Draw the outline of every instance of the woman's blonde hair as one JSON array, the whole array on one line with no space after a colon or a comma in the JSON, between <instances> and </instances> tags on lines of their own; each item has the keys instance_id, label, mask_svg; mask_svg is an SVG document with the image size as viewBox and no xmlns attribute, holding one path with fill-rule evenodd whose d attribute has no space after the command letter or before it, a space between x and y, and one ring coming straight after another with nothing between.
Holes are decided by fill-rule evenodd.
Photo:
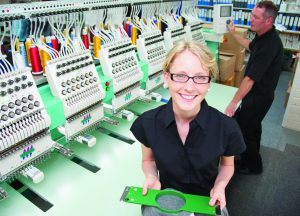
<instances>
[{"instance_id":1,"label":"woman's blonde hair","mask_svg":"<svg viewBox=\"0 0 300 216\"><path fill-rule=\"evenodd\" d=\"M177 56L179 54L186 50L190 51L192 53L198 57L200 62L203 66L204 68L208 68L210 77L214 77L218 72L218 67L216 63L215 59L208 47L198 42L194 41L179 41L179 42L175 44L173 48L171 49L167 55L163 65L163 70L168 73L173 62Z\"/></svg>"}]
</instances>

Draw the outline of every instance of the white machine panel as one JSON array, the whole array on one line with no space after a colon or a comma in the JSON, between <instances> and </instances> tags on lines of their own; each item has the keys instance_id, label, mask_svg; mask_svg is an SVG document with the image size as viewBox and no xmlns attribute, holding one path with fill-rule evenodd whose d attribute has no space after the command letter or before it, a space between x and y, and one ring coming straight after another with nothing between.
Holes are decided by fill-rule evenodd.
<instances>
[{"instance_id":1,"label":"white machine panel","mask_svg":"<svg viewBox=\"0 0 300 216\"><path fill-rule=\"evenodd\" d=\"M160 31L158 29L150 32L145 33L141 34L137 40L137 48L140 59L145 62L148 63L148 78L149 78L146 83L146 89L144 89L148 92L155 88L156 88L163 84L163 80L162 78L163 75L162 66L166 56L166 49L163 36L162 36ZM157 77L162 77L160 78L158 79Z\"/></svg>"},{"instance_id":2,"label":"white machine panel","mask_svg":"<svg viewBox=\"0 0 300 216\"><path fill-rule=\"evenodd\" d=\"M83 124L71 123L76 119L80 118L87 109L91 112L95 110L98 112L97 117L93 118L93 121L100 120L103 116L103 108L101 101L105 96L105 92L102 87L91 55L88 50L61 58L48 61L46 68L47 79L53 95L63 101L64 111L65 116L68 122L65 126L67 139L73 139L77 132L84 130L92 124Z\"/></svg>"},{"instance_id":3,"label":"white machine panel","mask_svg":"<svg viewBox=\"0 0 300 216\"><path fill-rule=\"evenodd\" d=\"M51 122L50 118L45 109L41 98L29 69L24 69L19 71L2 74L0 76L0 84L1 88L0 93L0 170L0 181L5 179L12 174L34 160L35 158L47 153L51 150L53 143L49 134L49 129ZM20 152L28 148L31 145L33 149L30 157L20 158L21 153ZM18 160L12 160L8 158L18 158ZM39 141L43 139L43 143Z\"/></svg>"},{"instance_id":4,"label":"white machine panel","mask_svg":"<svg viewBox=\"0 0 300 216\"><path fill-rule=\"evenodd\" d=\"M175 44L176 43L181 40L185 40L186 38L185 31L182 25L180 24L175 25L177 26L168 27L164 33L164 39L167 50L168 51L172 49L172 48Z\"/></svg>"},{"instance_id":5,"label":"white machine panel","mask_svg":"<svg viewBox=\"0 0 300 216\"><path fill-rule=\"evenodd\" d=\"M124 38L124 39L106 44L101 47L100 56L100 62L105 76L111 77L113 82L113 86L114 98L112 102L113 110L115 111L136 99L136 97L128 97L128 100L119 99L124 103L114 103L114 101L120 101L115 98L122 97L126 91L127 93L135 88L139 89L139 81L143 78L143 74L138 64L138 61L135 52L134 48L132 45L130 38Z\"/></svg>"},{"instance_id":6,"label":"white machine panel","mask_svg":"<svg viewBox=\"0 0 300 216\"><path fill-rule=\"evenodd\" d=\"M201 42L201 43L206 45L204 37L201 31L202 26L201 28L202 23L199 21L194 21L192 22L188 22L186 26L184 27L186 34L186 39L188 40L192 40L196 41Z\"/></svg>"}]
</instances>

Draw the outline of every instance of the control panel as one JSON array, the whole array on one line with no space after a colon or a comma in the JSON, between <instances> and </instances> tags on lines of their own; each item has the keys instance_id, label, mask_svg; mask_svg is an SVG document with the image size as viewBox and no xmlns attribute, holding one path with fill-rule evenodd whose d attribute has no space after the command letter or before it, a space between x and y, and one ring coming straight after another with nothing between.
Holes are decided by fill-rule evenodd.
<instances>
[{"instance_id":1,"label":"control panel","mask_svg":"<svg viewBox=\"0 0 300 216\"><path fill-rule=\"evenodd\" d=\"M186 33L186 39L188 40L192 40L200 42L203 44L207 44L205 42L205 40L201 31L202 27L201 25L202 25L200 21L189 21L184 28Z\"/></svg>"},{"instance_id":2,"label":"control panel","mask_svg":"<svg viewBox=\"0 0 300 216\"><path fill-rule=\"evenodd\" d=\"M53 142L51 139L49 129L51 122L50 118L45 109L42 101L29 69L24 69L19 71L2 74L0 74L0 84L1 88L0 93L0 182L5 180L7 177L11 177L24 169L34 161L50 152L53 146Z\"/></svg>"},{"instance_id":3,"label":"control panel","mask_svg":"<svg viewBox=\"0 0 300 216\"><path fill-rule=\"evenodd\" d=\"M164 39L167 50L168 51L172 49L172 48L175 44L176 43L181 40L185 40L186 38L185 29L184 31L183 25L178 23L178 24L171 27L168 27L164 33Z\"/></svg>"},{"instance_id":4,"label":"control panel","mask_svg":"<svg viewBox=\"0 0 300 216\"><path fill-rule=\"evenodd\" d=\"M138 61L135 52L135 50L129 37L120 39L120 40L105 44L101 47L100 56L100 62L103 69L104 75L112 78L113 84L113 88L114 96L112 100L112 108L114 113L118 112L121 108L135 100L140 96L139 85L140 87L139 81L143 78L143 74L138 64Z\"/></svg>"},{"instance_id":5,"label":"control panel","mask_svg":"<svg viewBox=\"0 0 300 216\"><path fill-rule=\"evenodd\" d=\"M146 89L144 89L148 92L162 85L163 83L163 74L162 67L164 60L166 56L166 49L163 36L162 36L161 32L157 29L152 29L152 31L150 32L143 33L138 37L137 42L137 48L140 59L145 62L148 63L148 79L146 83Z\"/></svg>"},{"instance_id":6,"label":"control panel","mask_svg":"<svg viewBox=\"0 0 300 216\"><path fill-rule=\"evenodd\" d=\"M48 83L49 83L52 94L56 97L62 100L63 104L65 117L66 117L65 132L67 139L72 139L81 132L100 121L103 116L103 107L101 101L105 96L105 93L101 86L100 82L92 57L88 50L67 56L51 60L47 62L46 70Z\"/></svg>"}]
</instances>

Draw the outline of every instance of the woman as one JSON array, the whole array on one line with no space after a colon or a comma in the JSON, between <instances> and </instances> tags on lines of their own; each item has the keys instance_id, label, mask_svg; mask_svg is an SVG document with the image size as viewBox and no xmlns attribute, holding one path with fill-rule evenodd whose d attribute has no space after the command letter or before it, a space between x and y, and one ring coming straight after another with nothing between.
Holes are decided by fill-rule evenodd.
<instances>
[{"instance_id":1,"label":"woman","mask_svg":"<svg viewBox=\"0 0 300 216\"><path fill-rule=\"evenodd\" d=\"M213 56L207 47L195 42L182 42L176 44L168 54L163 66L164 72L164 86L168 88L171 98L167 104L146 112L133 123L131 130L134 135L142 144L142 168L146 178L143 187L143 194L147 193L147 188L159 189L171 188L186 193L211 197L209 205L219 205L226 216L226 208L225 189L234 172L234 155L238 155L246 149L239 127L235 121L208 105L204 98L210 86L210 80L218 69ZM146 206L142 215L153 215L154 209Z\"/></svg>"}]
</instances>

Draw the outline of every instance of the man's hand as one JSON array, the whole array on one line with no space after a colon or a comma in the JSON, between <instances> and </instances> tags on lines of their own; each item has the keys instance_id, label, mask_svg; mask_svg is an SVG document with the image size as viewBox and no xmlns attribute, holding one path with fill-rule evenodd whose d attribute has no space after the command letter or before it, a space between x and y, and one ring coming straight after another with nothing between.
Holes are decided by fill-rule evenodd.
<instances>
[{"instance_id":1,"label":"man's hand","mask_svg":"<svg viewBox=\"0 0 300 216\"><path fill-rule=\"evenodd\" d=\"M225 111L225 114L230 117L231 117L235 114L237 107L237 103L236 103L232 101L231 101L227 107Z\"/></svg>"},{"instance_id":2,"label":"man's hand","mask_svg":"<svg viewBox=\"0 0 300 216\"><path fill-rule=\"evenodd\" d=\"M232 20L231 19L229 24L226 24L227 27L229 31L232 35L235 33L235 26Z\"/></svg>"},{"instance_id":3,"label":"man's hand","mask_svg":"<svg viewBox=\"0 0 300 216\"><path fill-rule=\"evenodd\" d=\"M160 190L161 188L161 184L159 180L156 176L150 176L148 177L147 177L143 185L143 193L141 194L146 195L148 191L148 188L153 189Z\"/></svg>"}]
</instances>

